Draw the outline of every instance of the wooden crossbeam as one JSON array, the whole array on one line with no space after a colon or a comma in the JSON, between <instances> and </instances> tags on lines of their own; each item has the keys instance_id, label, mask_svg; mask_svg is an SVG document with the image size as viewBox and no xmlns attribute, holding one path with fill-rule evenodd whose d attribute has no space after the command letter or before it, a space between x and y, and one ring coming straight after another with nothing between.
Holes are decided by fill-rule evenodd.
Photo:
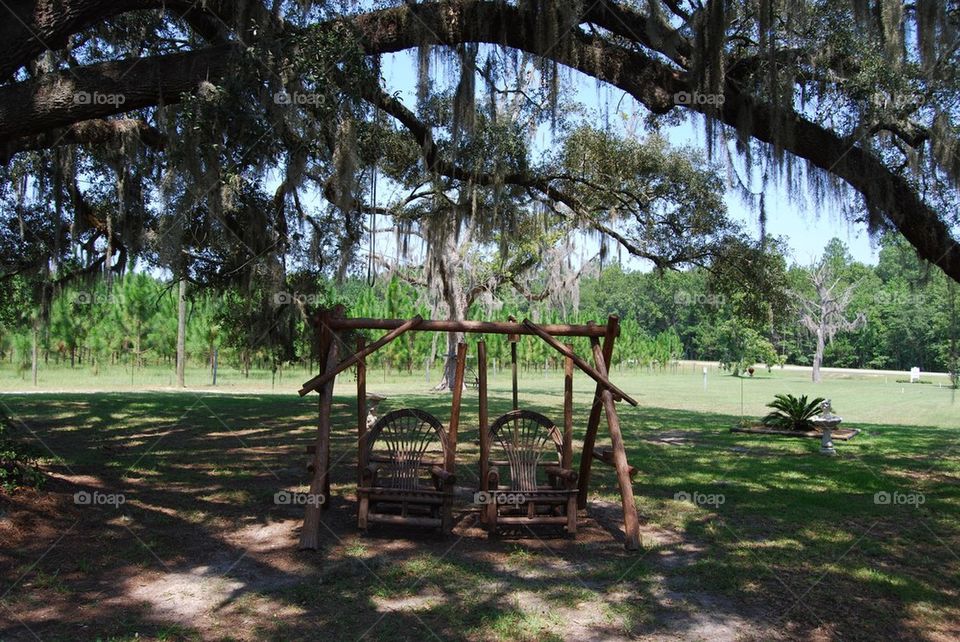
<instances>
[{"instance_id":1,"label":"wooden crossbeam","mask_svg":"<svg viewBox=\"0 0 960 642\"><path fill-rule=\"evenodd\" d=\"M524 319L522 325L541 338L549 345L566 357L570 358L577 367L618 397L635 406L639 405L637 401L614 384L610 382L605 373L600 372L575 354L573 350L562 344L539 326L528 319ZM597 329L597 326L590 326Z\"/></svg>"},{"instance_id":2,"label":"wooden crossbeam","mask_svg":"<svg viewBox=\"0 0 960 642\"><path fill-rule=\"evenodd\" d=\"M520 335L530 335L535 333L516 322L437 320L425 320L416 327L416 331L460 332L469 333ZM329 317L322 319L322 323L334 331L349 330L395 330L407 322L399 319L388 319ZM592 325L556 324L545 324L540 326L544 331L553 336L562 336L603 337L605 327Z\"/></svg>"},{"instance_id":3,"label":"wooden crossbeam","mask_svg":"<svg viewBox=\"0 0 960 642\"><path fill-rule=\"evenodd\" d=\"M334 368L327 372L321 373L304 383L298 394L303 396L332 380L336 375L357 363L362 359L396 339L405 332L418 326L422 323L423 319L420 315L416 316L398 326L375 342L341 362ZM336 319L329 319L327 322L331 329L336 325Z\"/></svg>"}]
</instances>

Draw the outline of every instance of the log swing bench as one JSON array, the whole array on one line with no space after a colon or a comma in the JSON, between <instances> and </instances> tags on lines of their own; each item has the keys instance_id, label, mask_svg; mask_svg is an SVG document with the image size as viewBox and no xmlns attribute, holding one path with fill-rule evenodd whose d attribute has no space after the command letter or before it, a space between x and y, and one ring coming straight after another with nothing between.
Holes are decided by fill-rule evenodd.
<instances>
[{"instance_id":1,"label":"log swing bench","mask_svg":"<svg viewBox=\"0 0 960 642\"><path fill-rule=\"evenodd\" d=\"M476 495L482 507L480 516L491 535L502 525L563 524L571 536L577 532L577 509L585 509L592 461L596 459L616 468L624 515L625 546L629 551L639 549L639 526L631 479L636 470L628 465L615 401L625 400L636 407L636 401L608 380L608 368L619 331L619 319L611 315L606 325L539 325L528 320L500 322L424 320L419 315L409 320L347 318L326 310L313 319L320 338L321 370L298 391L301 397L315 390L319 393L319 422L312 460L310 492L329 498L332 387L337 374L355 365L357 369L357 420L358 442L357 477L358 527L364 531L371 523L403 524L438 528L449 534L453 524L452 510L456 491L456 450L466 366L466 343L458 344L450 416L446 429L439 419L421 409L403 408L386 414L368 426L365 358L408 331L434 331L508 335L511 345L513 409L489 423L486 345L478 341L476 375L479 402L480 480ZM519 408L517 358L519 335L536 335L564 356L563 426L559 427L541 413ZM587 424L579 470L573 470L573 377L574 365L598 383ZM318 549L322 511L329 507L326 502L306 504L300 549ZM339 333L355 330L388 330L380 339L368 345L360 337L354 355L338 361ZM559 342L557 336L589 337L594 366L579 357L570 345ZM595 444L602 412L605 416L611 439L611 447L599 451Z\"/></svg>"}]
</instances>

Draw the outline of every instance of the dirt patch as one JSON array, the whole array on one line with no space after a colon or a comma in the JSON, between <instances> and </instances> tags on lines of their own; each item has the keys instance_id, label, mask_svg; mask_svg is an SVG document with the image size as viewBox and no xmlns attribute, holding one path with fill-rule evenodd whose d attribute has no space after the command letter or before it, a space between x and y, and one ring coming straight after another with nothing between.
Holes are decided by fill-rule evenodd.
<instances>
[{"instance_id":1,"label":"dirt patch","mask_svg":"<svg viewBox=\"0 0 960 642\"><path fill-rule=\"evenodd\" d=\"M53 577L23 568L30 554L4 558L6 573L24 576L13 601L17 614L0 628L4 639L30 639L83 632L136 634L142 638L183 637L259 639L264 630L285 632L283 625L272 626L278 617L323 626L331 606L370 613L349 630L355 638L382 616L371 636L381 629L387 640L398 633L396 620L424 620L432 630L436 613L450 610L451 590L442 577L434 578L430 565L450 575L456 588L458 573L469 577L477 568L485 580L467 591L480 604L495 604L507 639L552 632L570 640L685 639L742 639L745 629L767 632L715 596L670 587L669 572L701 552L698 546L674 532L644 526L642 553L629 556L622 549L618 504L600 501L591 506L574 541L561 532L507 533L490 540L472 510L461 510L452 538L395 528L374 530L365 538L356 533L349 498L330 509L322 552L298 552L299 515L269 516L265 519L215 521L203 540L191 541L190 531L178 533L175 518L168 526L144 528L144 514L157 512L130 504L130 516L108 510L87 514L72 503L72 494L59 492L30 491L4 498L0 530L7 551L49 549L42 566L58 569ZM316 609L327 585L335 593L346 574L367 598ZM658 589L635 586L632 570L654 569ZM620 565L609 576L596 574L596 566L609 559ZM396 569L410 567L410 590L392 591L407 580ZM78 476L78 487L89 487L91 476ZM57 485L68 484L71 476L58 473ZM707 606L723 615L705 616ZM168 538L180 539L180 546L169 546ZM121 554L109 556L105 543Z\"/></svg>"}]
</instances>

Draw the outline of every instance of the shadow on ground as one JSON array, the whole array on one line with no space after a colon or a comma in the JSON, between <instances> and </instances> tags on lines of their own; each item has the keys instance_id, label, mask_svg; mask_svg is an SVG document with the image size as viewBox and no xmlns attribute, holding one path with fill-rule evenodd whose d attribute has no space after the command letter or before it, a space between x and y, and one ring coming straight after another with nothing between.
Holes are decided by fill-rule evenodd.
<instances>
[{"instance_id":1,"label":"shadow on ground","mask_svg":"<svg viewBox=\"0 0 960 642\"><path fill-rule=\"evenodd\" d=\"M816 456L816 442L729 434L732 417L656 409L622 411L631 464L641 469L634 486L643 520L643 550L637 555L623 551L616 483L611 470L598 464L590 511L576 541L551 531L522 531L489 540L469 506L461 506L453 537L395 528L374 528L366 537L356 533L353 494L356 455L352 398L334 399L333 488L317 552L297 552L302 507L275 504L276 492L306 488L305 450L315 432L315 400L272 395L226 396L156 393L0 396L34 444L47 452L45 488L0 496L0 639L315 639L319 633L346 639L672 639L953 638L957 637L957 463L954 437L936 428L869 426L833 460ZM476 418L464 414L458 475L467 484L476 477ZM402 401L448 420L449 399L441 395L408 395ZM924 493L923 505L875 504L875 492ZM87 493L88 505L75 504L74 493ZM578 424L585 423L586 407L577 407ZM401 407L393 398L380 411ZM509 409L498 401L491 416ZM534 408L555 416L557 408Z\"/></svg>"}]
</instances>

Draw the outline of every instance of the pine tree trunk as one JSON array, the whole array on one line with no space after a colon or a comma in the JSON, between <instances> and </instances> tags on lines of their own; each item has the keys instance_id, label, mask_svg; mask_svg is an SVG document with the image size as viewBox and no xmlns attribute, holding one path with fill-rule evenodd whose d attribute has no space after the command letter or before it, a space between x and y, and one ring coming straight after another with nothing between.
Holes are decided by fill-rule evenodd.
<instances>
[{"instance_id":1,"label":"pine tree trunk","mask_svg":"<svg viewBox=\"0 0 960 642\"><path fill-rule=\"evenodd\" d=\"M186 322L186 279L181 279L179 283L178 310L177 353L176 371L178 387L185 387L185 344Z\"/></svg>"},{"instance_id":2,"label":"pine tree trunk","mask_svg":"<svg viewBox=\"0 0 960 642\"><path fill-rule=\"evenodd\" d=\"M33 324L31 361L32 377L33 385L37 387L38 381L38 360L39 338L39 314Z\"/></svg>"},{"instance_id":3,"label":"pine tree trunk","mask_svg":"<svg viewBox=\"0 0 960 642\"><path fill-rule=\"evenodd\" d=\"M136 353L135 364L138 369L143 368L141 346L142 348L141 325L139 319L136 324L135 351Z\"/></svg>"}]
</instances>

